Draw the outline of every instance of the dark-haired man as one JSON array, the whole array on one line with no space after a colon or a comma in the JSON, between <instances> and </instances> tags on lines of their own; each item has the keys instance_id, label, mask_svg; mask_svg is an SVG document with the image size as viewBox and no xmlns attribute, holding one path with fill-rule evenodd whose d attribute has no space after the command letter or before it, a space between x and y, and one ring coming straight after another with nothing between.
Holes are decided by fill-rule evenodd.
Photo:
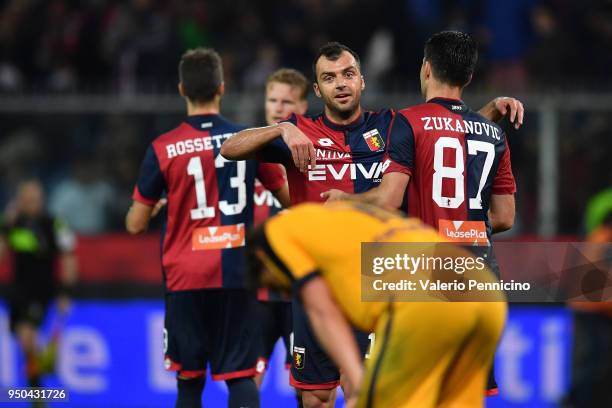
<instances>
[{"instance_id":1,"label":"dark-haired man","mask_svg":"<svg viewBox=\"0 0 612 408\"><path fill-rule=\"evenodd\" d=\"M389 127L395 114L387 108L376 112L363 111L360 103L361 93L365 87L358 55L344 44L330 43L321 48L313 63L314 91L325 103L324 112L313 116L293 115L285 121L269 127L244 130L223 143L221 154L225 157L236 160L246 158L256 154L260 160L281 163L286 167L292 204L313 201L322 201L321 193L333 188L350 193L364 192L378 185L385 169L384 158ZM303 390L303 402L306 407L332 406L340 375L334 364L318 344L311 330L300 300L293 298L294 362L291 373L291 385ZM484 107L482 111L494 119L498 119L510 107L512 120L522 121L522 113L518 101L510 98L498 98ZM361 350L364 354L370 344L369 334L359 332L357 337Z\"/></svg>"},{"instance_id":2,"label":"dark-haired man","mask_svg":"<svg viewBox=\"0 0 612 408\"><path fill-rule=\"evenodd\" d=\"M384 207L400 208L409 194L408 212L440 230L449 240L454 237L449 223L453 221L470 221L470 228L477 228L478 233L472 238L479 241L494 232L509 229L513 224L515 182L512 174L508 144L503 130L480 114L469 109L461 100L463 88L471 81L477 60L477 45L468 34L451 31L434 34L425 44L423 62L420 73L422 95L427 103L398 111L390 134L388 152L390 163L379 186L353 198L371 202ZM323 194L331 200L348 198L346 193L336 190ZM409 192L406 188L411 180Z\"/></svg>"},{"instance_id":3,"label":"dark-haired man","mask_svg":"<svg viewBox=\"0 0 612 408\"><path fill-rule=\"evenodd\" d=\"M215 51L208 49L194 49L183 54L179 66L179 93L186 100L188 116L178 127L154 139L147 149L133 197L134 202L126 217L126 228L131 234L145 232L151 219L167 203L167 217L162 236L162 266L166 290L166 312L164 336L166 369L177 371L178 395L176 407L200 407L206 367L210 363L213 380L224 380L229 387L229 407L259 407L259 396L253 377L256 373L258 328L255 314L256 295L245 289L243 252L245 244L245 231L252 225L255 176L272 192L286 184L282 171L275 167L263 167L252 161L228 161L218 154L222 142L243 127L230 122L220 115L220 102L225 89L221 59Z\"/></svg>"},{"instance_id":4,"label":"dark-haired man","mask_svg":"<svg viewBox=\"0 0 612 408\"><path fill-rule=\"evenodd\" d=\"M454 31L436 33L425 44L423 61L420 73L421 90L426 103L401 110L397 113L389 138L388 156L390 163L379 186L364 193L351 196L339 190L332 190L323 194L329 201L351 198L394 209L399 208L407 202L406 212L432 226L449 240L478 246L489 253L492 233L509 229L513 226L515 211L514 194L516 190L510 159L510 153L506 136L501 128L478 113L473 111L461 100L462 92L472 79L478 56L477 43L467 34ZM488 391L491 395L496 393L497 387L491 375ZM492 251L488 256L496 270L496 264Z\"/></svg>"}]
</instances>

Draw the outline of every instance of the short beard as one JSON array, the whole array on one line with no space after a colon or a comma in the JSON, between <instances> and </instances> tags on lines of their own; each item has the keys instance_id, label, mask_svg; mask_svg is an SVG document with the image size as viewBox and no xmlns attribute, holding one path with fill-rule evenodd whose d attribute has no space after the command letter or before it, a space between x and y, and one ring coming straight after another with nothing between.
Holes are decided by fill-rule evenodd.
<instances>
[{"instance_id":1,"label":"short beard","mask_svg":"<svg viewBox=\"0 0 612 408\"><path fill-rule=\"evenodd\" d=\"M359 105L360 105L359 101L355 100L354 104L346 109L342 109L342 110L338 108L333 104L327 104L327 108L332 112L338 117L343 120L346 120L350 118L359 109Z\"/></svg>"}]
</instances>

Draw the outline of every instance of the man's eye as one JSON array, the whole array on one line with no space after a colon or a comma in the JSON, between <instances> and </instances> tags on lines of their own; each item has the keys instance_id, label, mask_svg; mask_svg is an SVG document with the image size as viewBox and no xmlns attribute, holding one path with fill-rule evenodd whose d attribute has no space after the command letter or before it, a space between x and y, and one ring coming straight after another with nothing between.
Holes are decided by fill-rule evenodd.
<instances>
[{"instance_id":1,"label":"man's eye","mask_svg":"<svg viewBox=\"0 0 612 408\"><path fill-rule=\"evenodd\" d=\"M352 72L348 72L345 74L347 78L352 78L354 75L354 73Z\"/></svg>"}]
</instances>

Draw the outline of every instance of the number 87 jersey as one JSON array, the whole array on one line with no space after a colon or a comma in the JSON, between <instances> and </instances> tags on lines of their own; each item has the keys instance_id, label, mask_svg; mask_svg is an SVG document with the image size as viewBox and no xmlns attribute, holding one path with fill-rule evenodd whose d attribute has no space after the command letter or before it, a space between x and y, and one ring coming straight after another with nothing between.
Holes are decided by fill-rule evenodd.
<instances>
[{"instance_id":1,"label":"number 87 jersey","mask_svg":"<svg viewBox=\"0 0 612 408\"><path fill-rule=\"evenodd\" d=\"M408 213L421 219L435 228L444 236L454 241L487 244L490 240L491 230L488 220L488 211L492 194L507 195L516 192L515 180L512 173L509 149L505 134L497 125L467 107L462 101L442 98L435 98L426 103L398 111L391 130L387 155L391 162L385 173L401 172L411 176L408 192Z\"/></svg>"},{"instance_id":2,"label":"number 87 jersey","mask_svg":"<svg viewBox=\"0 0 612 408\"><path fill-rule=\"evenodd\" d=\"M223 141L244 127L231 123L219 115L197 115L189 117L178 127L154 139L147 149L132 199L152 207L166 193L168 201L166 216L161 238L162 250L162 270L167 291L174 291L214 288L243 288L245 266L243 252L246 232L253 222L253 196L256 176L270 191L279 189L285 182L282 170L278 165L260 164L252 160L242 161L228 161L218 154Z\"/></svg>"}]
</instances>

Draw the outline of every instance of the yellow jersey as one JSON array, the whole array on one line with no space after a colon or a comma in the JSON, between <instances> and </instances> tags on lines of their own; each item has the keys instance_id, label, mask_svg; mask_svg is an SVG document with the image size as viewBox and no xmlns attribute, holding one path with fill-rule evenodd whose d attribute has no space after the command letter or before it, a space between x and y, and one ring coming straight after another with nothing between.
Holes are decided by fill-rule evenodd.
<instances>
[{"instance_id":1,"label":"yellow jersey","mask_svg":"<svg viewBox=\"0 0 612 408\"><path fill-rule=\"evenodd\" d=\"M310 278L319 274L326 280L336 301L354 326L365 331L373 330L379 317L388 306L387 302L363 302L361 296L361 242L442 242L446 240L416 218L404 218L400 214L383 210L377 207L355 202L337 202L326 205L310 203L299 205L267 221L264 227L266 254L264 262L286 289L298 287Z\"/></svg>"}]
</instances>

